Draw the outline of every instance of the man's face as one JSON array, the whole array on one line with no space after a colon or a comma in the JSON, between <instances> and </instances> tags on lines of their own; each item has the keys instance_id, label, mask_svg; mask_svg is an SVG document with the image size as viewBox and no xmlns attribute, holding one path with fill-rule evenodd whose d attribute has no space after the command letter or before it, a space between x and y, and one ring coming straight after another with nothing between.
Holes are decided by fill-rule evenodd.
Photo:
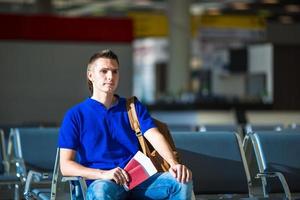
<instances>
[{"instance_id":1,"label":"man's face","mask_svg":"<svg viewBox=\"0 0 300 200\"><path fill-rule=\"evenodd\" d=\"M117 61L113 59L103 58L98 58L92 65L89 71L88 72L88 76L89 80L93 83L93 88L95 94L95 92L99 93L100 92L109 93L113 94L117 88L119 80L119 67Z\"/></svg>"}]
</instances>

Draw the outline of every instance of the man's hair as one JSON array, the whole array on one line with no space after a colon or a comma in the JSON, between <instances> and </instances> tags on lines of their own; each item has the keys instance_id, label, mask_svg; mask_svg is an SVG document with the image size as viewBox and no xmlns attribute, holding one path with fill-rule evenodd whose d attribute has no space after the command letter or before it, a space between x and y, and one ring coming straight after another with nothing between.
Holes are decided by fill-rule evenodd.
<instances>
[{"instance_id":1,"label":"man's hair","mask_svg":"<svg viewBox=\"0 0 300 200\"><path fill-rule=\"evenodd\" d=\"M115 60L118 64L119 66L119 62L118 57L113 51L109 49L106 49L96 53L90 57L87 67L87 72L89 71L96 60L100 58L106 58ZM92 83L88 78L87 76L87 81L88 87L89 89L91 94L93 94L93 85Z\"/></svg>"}]
</instances>

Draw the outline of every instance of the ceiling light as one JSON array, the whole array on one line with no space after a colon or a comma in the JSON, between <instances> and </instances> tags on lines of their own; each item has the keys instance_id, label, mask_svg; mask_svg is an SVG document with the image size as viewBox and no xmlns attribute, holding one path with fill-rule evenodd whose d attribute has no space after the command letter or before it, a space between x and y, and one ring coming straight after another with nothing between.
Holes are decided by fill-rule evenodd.
<instances>
[{"instance_id":1,"label":"ceiling light","mask_svg":"<svg viewBox=\"0 0 300 200\"><path fill-rule=\"evenodd\" d=\"M218 8L208 8L207 10L207 14L210 15L220 15L221 13L220 9Z\"/></svg>"},{"instance_id":2,"label":"ceiling light","mask_svg":"<svg viewBox=\"0 0 300 200\"><path fill-rule=\"evenodd\" d=\"M292 4L288 4L290 5L286 5L284 8L287 12L292 13L299 13L300 11L300 6L298 5Z\"/></svg>"},{"instance_id":3,"label":"ceiling light","mask_svg":"<svg viewBox=\"0 0 300 200\"><path fill-rule=\"evenodd\" d=\"M204 11L205 10L203 6L199 4L195 4L191 6L190 7L190 11L192 14L193 15L202 15Z\"/></svg>"},{"instance_id":4,"label":"ceiling light","mask_svg":"<svg viewBox=\"0 0 300 200\"><path fill-rule=\"evenodd\" d=\"M278 0L262 0L262 3L269 4L275 4L279 3Z\"/></svg>"},{"instance_id":5,"label":"ceiling light","mask_svg":"<svg viewBox=\"0 0 300 200\"><path fill-rule=\"evenodd\" d=\"M245 10L249 9L249 7L247 3L243 2L232 2L231 5L232 8L238 10Z\"/></svg>"}]
</instances>

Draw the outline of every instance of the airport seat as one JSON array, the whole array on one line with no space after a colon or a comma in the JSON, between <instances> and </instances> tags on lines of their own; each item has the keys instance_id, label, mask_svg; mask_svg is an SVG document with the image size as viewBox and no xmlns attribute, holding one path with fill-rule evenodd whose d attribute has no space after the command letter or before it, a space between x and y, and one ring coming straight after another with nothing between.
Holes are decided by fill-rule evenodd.
<instances>
[{"instance_id":1,"label":"airport seat","mask_svg":"<svg viewBox=\"0 0 300 200\"><path fill-rule=\"evenodd\" d=\"M259 131L280 131L284 129L284 125L280 123L264 124L260 123L254 124L249 124L251 123L244 125L244 132L246 136L247 134Z\"/></svg>"},{"instance_id":2,"label":"airport seat","mask_svg":"<svg viewBox=\"0 0 300 200\"><path fill-rule=\"evenodd\" d=\"M57 146L59 128L18 128L12 130L12 136L15 156L18 161L19 159L20 166L16 170L20 172L26 181L24 188L24 195L25 199L48 200L64 200L68 199L75 200L84 200L87 188L84 177L63 177L59 168L59 149Z\"/></svg>"},{"instance_id":3,"label":"airport seat","mask_svg":"<svg viewBox=\"0 0 300 200\"><path fill-rule=\"evenodd\" d=\"M201 124L198 129L200 133L201 132L212 132L225 131L234 132L238 134L241 138L242 140L244 136L241 126L240 126L236 124Z\"/></svg>"},{"instance_id":4,"label":"airport seat","mask_svg":"<svg viewBox=\"0 0 300 200\"><path fill-rule=\"evenodd\" d=\"M210 132L223 131L235 132L238 133L239 131L239 126L234 124L203 124L199 126L199 131L202 132L208 132L206 131Z\"/></svg>"},{"instance_id":5,"label":"airport seat","mask_svg":"<svg viewBox=\"0 0 300 200\"><path fill-rule=\"evenodd\" d=\"M3 190L2 195L9 195L5 198L12 198L15 200L19 200L20 198L20 193L19 191L22 184L21 180L16 174L12 173L9 172L9 162L7 158L6 146L5 144L4 133L1 129L0 132L0 190ZM13 194L12 196L9 194ZM13 191L10 190L14 189L13 190Z\"/></svg>"},{"instance_id":6,"label":"airport seat","mask_svg":"<svg viewBox=\"0 0 300 200\"><path fill-rule=\"evenodd\" d=\"M168 124L168 127L170 131L197 131L198 127L196 125L180 124Z\"/></svg>"},{"instance_id":7,"label":"airport seat","mask_svg":"<svg viewBox=\"0 0 300 200\"><path fill-rule=\"evenodd\" d=\"M250 134L257 132L266 131L280 131L284 130L284 128L283 124L278 123L274 124L265 124L259 123L261 124L246 124L244 127L244 133L243 146L247 160L248 166L249 166L250 174L256 174L258 171L258 167L256 162L254 158L253 160L254 153L254 149L252 147L252 146L251 142L247 141L250 139ZM261 188L262 187L259 180L254 179L253 181L252 179L252 184L256 186Z\"/></svg>"},{"instance_id":8,"label":"airport seat","mask_svg":"<svg viewBox=\"0 0 300 200\"><path fill-rule=\"evenodd\" d=\"M262 192L264 197L272 199L274 196L283 194L285 199L293 199L291 195L295 195L299 198L298 194L300 193L300 162L299 158L300 150L300 132L284 130L285 131L260 131L249 134L247 139L244 144L244 147L246 151L250 152L250 148L253 148L254 155L248 158L250 162L256 162L258 170L256 174L251 173L251 176L258 178L263 188Z\"/></svg>"},{"instance_id":9,"label":"airport seat","mask_svg":"<svg viewBox=\"0 0 300 200\"><path fill-rule=\"evenodd\" d=\"M60 170L58 166L57 174L58 172L58 178L62 183L66 183L67 187L68 187L67 192L69 194L65 195L65 196L69 197L64 199L81 200L85 200L86 198L86 194L87 188L86 179L82 177L76 176L64 176L62 175ZM59 147L57 156L58 164L59 166ZM77 160L78 158L77 154L75 158ZM57 187L60 188L62 187ZM65 189L64 191L66 191Z\"/></svg>"},{"instance_id":10,"label":"airport seat","mask_svg":"<svg viewBox=\"0 0 300 200\"><path fill-rule=\"evenodd\" d=\"M178 124L179 125L183 124L185 125L196 126L199 124L236 124L237 122L235 114L232 110L216 110L214 111L211 110L207 111L155 111L151 112L151 116L170 125L174 125Z\"/></svg>"},{"instance_id":11,"label":"airport seat","mask_svg":"<svg viewBox=\"0 0 300 200\"><path fill-rule=\"evenodd\" d=\"M300 129L300 124L298 123L292 123L288 125L287 128L289 130L294 130L299 131Z\"/></svg>"},{"instance_id":12,"label":"airport seat","mask_svg":"<svg viewBox=\"0 0 300 200\"><path fill-rule=\"evenodd\" d=\"M15 159L19 162L18 166L16 170L26 181L24 192L25 199L35 198L33 199L44 199L43 196L49 196L50 194L50 187L52 179L55 161L59 129L57 128L16 128L12 130L11 139L13 142L14 155ZM49 189L42 189L43 191L40 190L40 188L49 188Z\"/></svg>"},{"instance_id":13,"label":"airport seat","mask_svg":"<svg viewBox=\"0 0 300 200\"><path fill-rule=\"evenodd\" d=\"M85 180L85 178L81 177L69 177L65 176L61 178L62 182L67 182L69 186L69 195L70 199L75 200L85 200L86 198L87 186Z\"/></svg>"},{"instance_id":14,"label":"airport seat","mask_svg":"<svg viewBox=\"0 0 300 200\"><path fill-rule=\"evenodd\" d=\"M198 199L201 195L204 199L211 198L215 199L224 197L229 198L242 197L247 198L251 198L252 196L251 190L249 186L251 183L249 172L244 155L239 136L233 132L220 131L218 132L172 132L172 136L174 140L175 144L183 163L189 167L192 171L193 175L194 191Z\"/></svg>"},{"instance_id":15,"label":"airport seat","mask_svg":"<svg viewBox=\"0 0 300 200\"><path fill-rule=\"evenodd\" d=\"M288 111L278 110L280 111L272 110L249 110L245 112L245 116L247 120L248 123L253 124L259 124L263 122L265 124L277 124L279 121L284 127L286 126L293 123L300 123L300 112L298 111L291 111L293 110Z\"/></svg>"},{"instance_id":16,"label":"airport seat","mask_svg":"<svg viewBox=\"0 0 300 200\"><path fill-rule=\"evenodd\" d=\"M60 170L59 165L59 148L56 148L56 154L55 161L51 178L51 185L44 188L35 188L31 186L36 180L40 180L43 175L42 173L34 171L29 171L27 178L24 192L26 199L31 199L33 198L39 200L68 200L66 199L75 200L85 200L85 195L87 188L86 183L84 178L78 177L63 177Z\"/></svg>"},{"instance_id":17,"label":"airport seat","mask_svg":"<svg viewBox=\"0 0 300 200\"><path fill-rule=\"evenodd\" d=\"M198 124L198 113L194 111L155 111L151 113L151 116L170 125L182 124L189 125L194 125Z\"/></svg>"}]
</instances>

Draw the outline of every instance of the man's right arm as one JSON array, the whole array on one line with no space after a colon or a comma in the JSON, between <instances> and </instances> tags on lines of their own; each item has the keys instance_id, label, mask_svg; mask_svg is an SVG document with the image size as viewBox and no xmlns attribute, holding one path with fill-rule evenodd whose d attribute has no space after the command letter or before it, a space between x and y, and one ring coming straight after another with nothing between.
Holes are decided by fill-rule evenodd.
<instances>
[{"instance_id":1,"label":"man's right arm","mask_svg":"<svg viewBox=\"0 0 300 200\"><path fill-rule=\"evenodd\" d=\"M60 151L60 167L61 171L64 176L79 176L84 177L88 179L101 179L101 171L97 169L88 168L81 165L75 161L75 159L76 151L69 149L65 149L61 148Z\"/></svg>"},{"instance_id":2,"label":"man's right arm","mask_svg":"<svg viewBox=\"0 0 300 200\"><path fill-rule=\"evenodd\" d=\"M76 151L75 151L71 149L67 149L61 148L60 151L60 167L61 171L64 176L80 176L89 179L93 180L98 179L114 180L115 182L119 184L123 184L129 181L129 179L127 173L122 169L118 167L110 170L104 170L89 168L82 165L76 162L75 159Z\"/></svg>"}]
</instances>

